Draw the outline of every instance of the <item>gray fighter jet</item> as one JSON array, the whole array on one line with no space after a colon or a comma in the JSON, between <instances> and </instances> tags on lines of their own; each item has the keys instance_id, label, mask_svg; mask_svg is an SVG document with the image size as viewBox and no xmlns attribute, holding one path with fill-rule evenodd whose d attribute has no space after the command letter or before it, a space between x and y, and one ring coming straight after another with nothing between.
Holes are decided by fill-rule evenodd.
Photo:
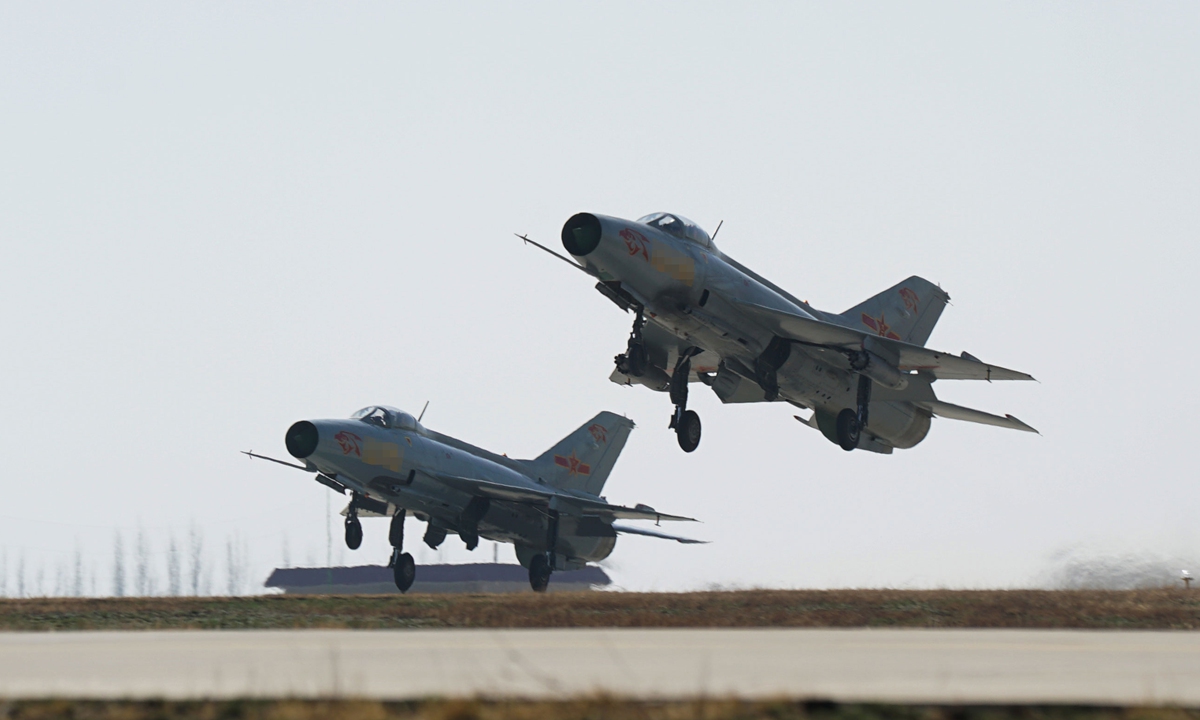
<instances>
[{"instance_id":1,"label":"gray fighter jet","mask_svg":"<svg viewBox=\"0 0 1200 720\"><path fill-rule=\"evenodd\" d=\"M986 363L965 352L957 356L924 347L950 296L939 287L915 275L839 315L815 309L720 251L702 228L678 215L658 212L635 221L581 212L568 219L562 230L562 244L574 261L524 236L518 236L599 280L595 288L622 309L636 314L626 351L615 358L616 368L610 379L621 384L639 384L668 393L675 408L670 421L683 450L692 452L702 436L699 416L687 409L688 383L703 382L725 403L785 401L813 412L808 418L795 417L847 451L859 448L884 454L915 446L926 437L934 416L1037 432L1011 415L999 416L938 400L931 385L938 379L1033 380L1030 375Z\"/></svg>"},{"instance_id":2,"label":"gray fighter jet","mask_svg":"<svg viewBox=\"0 0 1200 720\"><path fill-rule=\"evenodd\" d=\"M403 549L404 521L408 511L427 524L423 542L436 549L450 533L457 533L471 551L482 538L515 544L518 561L528 569L532 589L544 592L554 569L576 569L610 555L618 533L638 534L690 543L700 542L643 527L616 524L616 520L693 520L658 512L645 504L628 507L609 504L600 493L635 423L608 411L599 414L534 460L515 460L424 428L411 414L381 405L358 410L349 420L306 420L293 423L284 436L288 452L303 465L248 452L244 454L311 472L320 483L351 497L345 520L345 540L351 550L357 549L364 538L359 513L392 517L389 534L395 582L400 591L408 591L415 579L415 562Z\"/></svg>"}]
</instances>

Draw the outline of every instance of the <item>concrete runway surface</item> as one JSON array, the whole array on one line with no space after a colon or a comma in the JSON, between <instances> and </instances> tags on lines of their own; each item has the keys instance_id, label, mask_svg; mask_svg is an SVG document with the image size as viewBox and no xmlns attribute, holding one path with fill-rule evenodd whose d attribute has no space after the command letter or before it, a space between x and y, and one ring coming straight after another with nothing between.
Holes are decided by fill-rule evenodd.
<instances>
[{"instance_id":1,"label":"concrete runway surface","mask_svg":"<svg viewBox=\"0 0 1200 720\"><path fill-rule=\"evenodd\" d=\"M1200 633L1125 631L894 630L766 629L551 629L547 630L243 631L0 633L0 696L11 698L71 697L110 698L357 697L391 699L449 696L560 698L601 691L620 696L648 698L711 696L818 698L847 702L1169 704L1200 706Z\"/></svg>"}]
</instances>

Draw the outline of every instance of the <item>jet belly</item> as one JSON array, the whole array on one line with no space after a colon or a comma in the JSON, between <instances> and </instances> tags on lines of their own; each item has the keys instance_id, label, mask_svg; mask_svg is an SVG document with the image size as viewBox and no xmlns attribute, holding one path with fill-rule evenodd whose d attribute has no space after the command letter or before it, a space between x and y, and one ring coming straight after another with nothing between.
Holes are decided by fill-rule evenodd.
<instances>
[{"instance_id":1,"label":"jet belly","mask_svg":"<svg viewBox=\"0 0 1200 720\"><path fill-rule=\"evenodd\" d=\"M797 404L812 408L817 412L818 427L827 435L833 434L834 419L841 410L854 407L856 402L856 384L849 373L828 363L817 353L812 353L794 346L788 360L779 371L780 394ZM869 407L869 421L865 431L887 446L902 449L911 448L923 440L930 429L930 414L909 401L924 395L933 396L927 382L914 376L911 387L899 392L877 387Z\"/></svg>"},{"instance_id":2,"label":"jet belly","mask_svg":"<svg viewBox=\"0 0 1200 720\"><path fill-rule=\"evenodd\" d=\"M814 408L829 405L845 407L844 403L851 398L855 389L854 384L849 374L809 352L800 346L792 345L787 361L779 369L777 375L781 395L799 404Z\"/></svg>"}]
</instances>

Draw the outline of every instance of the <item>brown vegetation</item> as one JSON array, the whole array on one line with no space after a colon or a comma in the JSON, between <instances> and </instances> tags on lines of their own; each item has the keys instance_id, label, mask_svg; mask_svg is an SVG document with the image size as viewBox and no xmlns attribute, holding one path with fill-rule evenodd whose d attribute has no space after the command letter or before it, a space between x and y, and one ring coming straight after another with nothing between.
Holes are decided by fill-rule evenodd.
<instances>
[{"instance_id":1,"label":"brown vegetation","mask_svg":"<svg viewBox=\"0 0 1200 720\"><path fill-rule=\"evenodd\" d=\"M0 599L0 630L361 628L578 627L864 627L1200 629L1200 590L1162 589L1127 591L959 591L841 590L819 591L751 591L683 593L612 593L600 592L484 595L266 596L225 598Z\"/></svg>"},{"instance_id":2,"label":"brown vegetation","mask_svg":"<svg viewBox=\"0 0 1200 720\"><path fill-rule=\"evenodd\" d=\"M1200 711L1168 708L1123 709L1119 708L1052 706L959 706L844 705L804 702L752 702L725 700L702 700L671 702L641 702L600 698L555 702L430 701L398 703L359 701L98 702L76 701L35 701L0 704L0 719L37 720L64 718L76 720L550 720L1016 720L1200 720Z\"/></svg>"}]
</instances>

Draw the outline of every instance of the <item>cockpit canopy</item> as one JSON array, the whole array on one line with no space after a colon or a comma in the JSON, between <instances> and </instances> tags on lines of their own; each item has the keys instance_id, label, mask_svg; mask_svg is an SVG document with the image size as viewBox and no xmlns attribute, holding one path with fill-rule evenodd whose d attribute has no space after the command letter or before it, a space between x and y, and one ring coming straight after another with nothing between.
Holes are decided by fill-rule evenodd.
<instances>
[{"instance_id":1,"label":"cockpit canopy","mask_svg":"<svg viewBox=\"0 0 1200 720\"><path fill-rule=\"evenodd\" d=\"M354 413L351 418L384 428L421 432L423 428L411 414L389 406L369 406Z\"/></svg>"},{"instance_id":2,"label":"cockpit canopy","mask_svg":"<svg viewBox=\"0 0 1200 720\"><path fill-rule=\"evenodd\" d=\"M709 235L695 223L681 216L669 213L652 213L639 219L636 221L662 230L676 237L693 242L705 248L712 248L712 241Z\"/></svg>"}]
</instances>

